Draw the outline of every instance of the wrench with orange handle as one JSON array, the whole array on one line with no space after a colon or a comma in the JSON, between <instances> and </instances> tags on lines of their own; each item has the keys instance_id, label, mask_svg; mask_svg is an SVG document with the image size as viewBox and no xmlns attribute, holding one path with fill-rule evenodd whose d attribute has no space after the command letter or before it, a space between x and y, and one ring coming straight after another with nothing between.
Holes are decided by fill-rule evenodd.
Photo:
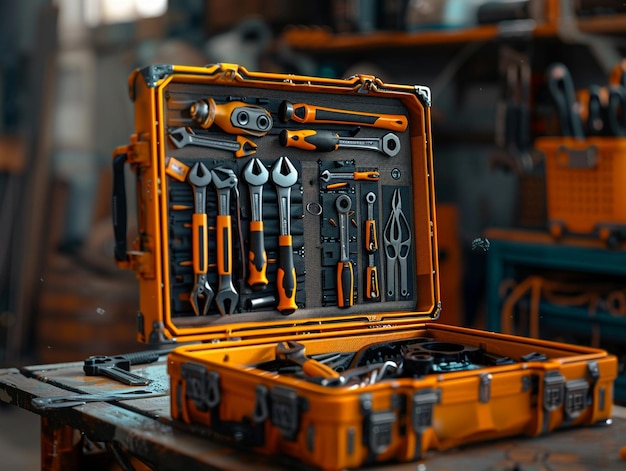
<instances>
[{"instance_id":1,"label":"wrench with orange handle","mask_svg":"<svg viewBox=\"0 0 626 471\"><path fill-rule=\"evenodd\" d=\"M316 360L306 356L304 344L294 341L287 341L285 342L280 342L276 347L276 354L278 358L288 360L301 366L304 373L310 377L337 378L341 376L339 373L329 366Z\"/></svg>"},{"instance_id":2,"label":"wrench with orange handle","mask_svg":"<svg viewBox=\"0 0 626 471\"><path fill-rule=\"evenodd\" d=\"M279 113L280 118L285 122L291 120L298 123L341 123L374 127L399 132L404 132L408 126L408 120L405 115L385 114L380 114L338 109L316 106L304 103L291 103L287 101L283 101L280 106Z\"/></svg>"}]
</instances>

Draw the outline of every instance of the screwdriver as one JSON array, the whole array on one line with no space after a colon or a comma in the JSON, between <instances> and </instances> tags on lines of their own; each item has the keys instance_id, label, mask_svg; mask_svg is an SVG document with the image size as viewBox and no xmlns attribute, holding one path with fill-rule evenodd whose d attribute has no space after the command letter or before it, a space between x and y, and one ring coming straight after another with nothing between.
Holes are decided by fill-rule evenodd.
<instances>
[{"instance_id":1,"label":"screwdriver","mask_svg":"<svg viewBox=\"0 0 626 471\"><path fill-rule=\"evenodd\" d=\"M406 130L408 125L408 121L406 117L402 115L378 114L338 109L329 108L300 103L293 104L287 101L283 101L280 106L279 115L284 122L291 120L300 123L340 123L353 124L386 129L393 131L402 132Z\"/></svg>"},{"instance_id":2,"label":"screwdriver","mask_svg":"<svg viewBox=\"0 0 626 471\"><path fill-rule=\"evenodd\" d=\"M337 283L338 307L346 308L353 305L354 289L354 276L352 263L349 257L349 236L348 215L352 204L349 195L343 194L337 198L335 203L339 216L340 259L338 263L337 272Z\"/></svg>"}]
</instances>

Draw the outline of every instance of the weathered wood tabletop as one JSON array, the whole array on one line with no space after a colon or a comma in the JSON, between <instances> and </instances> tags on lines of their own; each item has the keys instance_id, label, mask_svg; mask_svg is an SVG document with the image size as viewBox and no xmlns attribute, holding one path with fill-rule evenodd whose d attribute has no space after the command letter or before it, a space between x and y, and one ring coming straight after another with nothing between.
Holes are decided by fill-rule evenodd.
<instances>
[{"instance_id":1,"label":"weathered wood tabletop","mask_svg":"<svg viewBox=\"0 0 626 471\"><path fill-rule=\"evenodd\" d=\"M152 380L148 386L131 387L103 377L89 377L84 375L82 362L0 370L0 400L39 414L42 418L42 470L70 469L76 461L69 460L56 450L48 456L45 448L61 436L60 430L75 430L94 443L104 443L111 454L116 457L122 469L136 469L124 464L126 456L132 455L155 470L240 470L253 468L257 471L270 470L307 469L287 458L264 456L229 444L211 435L206 429L173 421L170 415L169 396L169 378L167 374L165 355L155 363L133 367L133 372ZM439 470L491 471L516 469L585 470L626 470L626 460L620 458L620 450L626 446L626 408L615 407L612 423L608 425L561 430L538 438L518 437L465 446L443 452L428 452L420 462L368 467L372 471L385 469L394 471ZM47 409L36 409L31 399L71 395L78 393L95 395L143 389L148 397L112 402L90 402L80 405Z\"/></svg>"}]
</instances>

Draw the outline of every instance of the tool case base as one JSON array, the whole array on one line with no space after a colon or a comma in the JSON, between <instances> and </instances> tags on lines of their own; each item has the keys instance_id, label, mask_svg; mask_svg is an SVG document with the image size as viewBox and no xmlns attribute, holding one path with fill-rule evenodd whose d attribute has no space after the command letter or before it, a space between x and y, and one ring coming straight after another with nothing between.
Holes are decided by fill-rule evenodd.
<instances>
[{"instance_id":1,"label":"tool case base","mask_svg":"<svg viewBox=\"0 0 626 471\"><path fill-rule=\"evenodd\" d=\"M592 424L610 419L617 360L602 350L436 324L445 303L440 296L429 91L426 87L384 83L375 77L362 75L341 79L252 72L234 64L216 64L202 68L159 64L135 71L128 80L135 109L135 135L114 153L114 225L118 266L135 271L139 282L138 341L146 343L181 343L169 356L172 418L199 425L261 453L287 455L327 471L361 466L368 463L417 460L428 450L519 434L538 435L564 427ZM129 165L135 175L137 235L127 244L127 207L125 171Z\"/></svg>"}]
</instances>

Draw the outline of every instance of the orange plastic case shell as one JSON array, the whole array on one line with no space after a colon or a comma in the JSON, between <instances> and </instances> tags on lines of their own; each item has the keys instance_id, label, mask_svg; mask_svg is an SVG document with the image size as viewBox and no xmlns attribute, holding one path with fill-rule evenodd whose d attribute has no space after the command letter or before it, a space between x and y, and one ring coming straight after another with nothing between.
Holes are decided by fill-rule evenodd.
<instances>
[{"instance_id":1,"label":"orange plastic case shell","mask_svg":"<svg viewBox=\"0 0 626 471\"><path fill-rule=\"evenodd\" d=\"M409 461L421 458L430 449L440 450L472 442L520 434L541 435L562 427L594 424L611 418L613 383L617 374L617 359L603 350L433 323L440 314L439 283L430 114L430 93L426 87L386 84L372 76L356 76L345 80L252 72L233 64L217 64L202 68L160 64L134 72L128 81L135 108L135 132L129 145L117 149L114 155L122 165L130 164L137 178L137 236L126 255L117 256L120 267L135 270L139 281L138 340L147 343L185 343L169 354L172 417L189 424L199 424L261 453L286 455L328 471L387 461ZM349 107L375 113L400 110L408 118L409 129L399 135L403 151L396 157L374 157L362 151L348 150L321 153L277 147L275 134L255 138L257 158L274 159L283 154L302 165L300 218L307 228L304 239L325 230L318 216L303 210L321 192L317 166L334 160L355 159L358 167L376 166L381 176L375 187L388 196L395 187L409 188L413 197L402 202L412 228L409 299L384 298L377 304L364 299L361 274L365 260L359 257L354 270L359 272L354 305L344 310L327 302L318 289L306 289L298 295L299 310L288 316L271 309L218 316L175 315L172 307L180 304L174 293L170 248L172 207L166 195L181 169L172 166L172 158L188 162L203 155L229 165L240 165L231 153L217 150L177 149L168 141L167 130L175 125L192 125L181 111L194 98L215 95L313 102L322 106ZM354 351L375 343L422 337L485 349L494 355L515 358L537 351L547 356L545 361L520 361L510 364L390 380L352 388L323 386L303 379L261 370L253 365L274 359L277 342L294 339L305 346L307 355ZM298 281L317 287L321 275L315 243L305 248L304 273L298 273ZM382 242L386 216L383 208L378 223L378 240ZM384 257L380 253L381 291L385 289ZM210 221L209 240L215 237ZM357 196L363 190L355 184Z\"/></svg>"}]
</instances>

